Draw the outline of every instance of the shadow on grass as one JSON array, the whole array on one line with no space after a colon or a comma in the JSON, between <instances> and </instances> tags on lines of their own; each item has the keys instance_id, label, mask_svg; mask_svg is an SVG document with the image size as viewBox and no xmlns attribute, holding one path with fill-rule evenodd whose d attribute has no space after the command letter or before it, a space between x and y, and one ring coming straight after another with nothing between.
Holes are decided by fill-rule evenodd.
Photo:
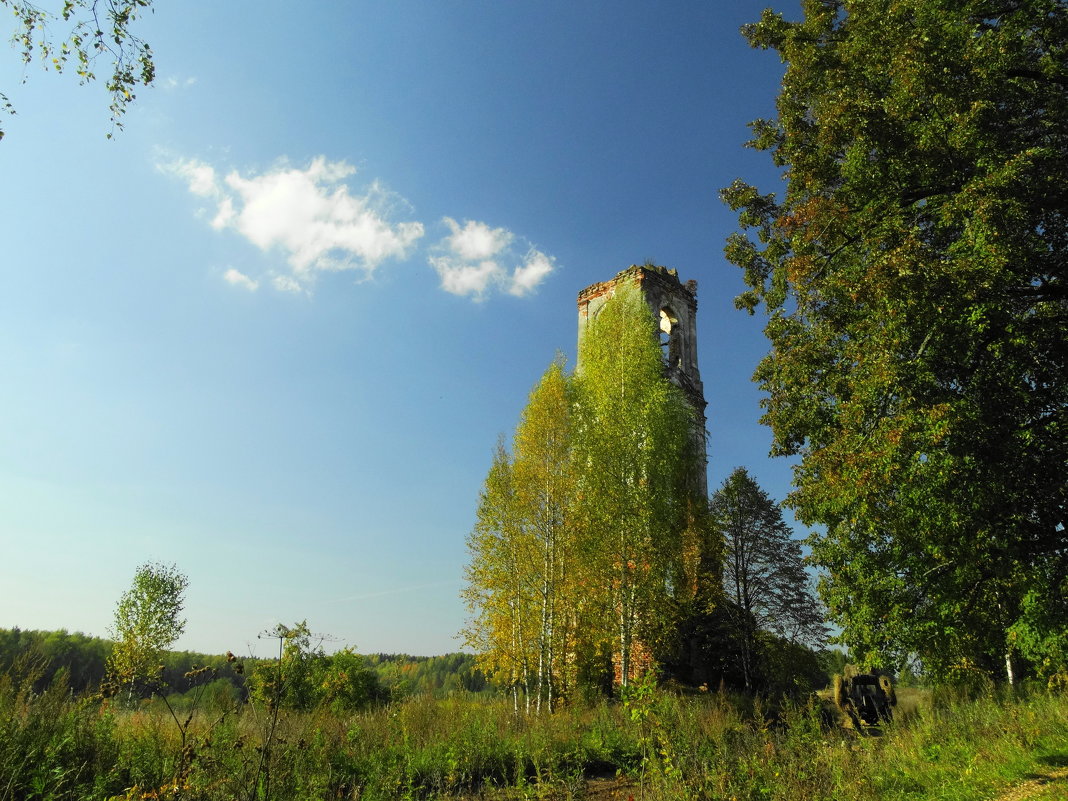
<instances>
[{"instance_id":1,"label":"shadow on grass","mask_svg":"<svg viewBox=\"0 0 1068 801\"><path fill-rule=\"evenodd\" d=\"M1068 752L1060 752L1038 757L1037 761L1050 767L1059 768L1063 768L1068 767Z\"/></svg>"}]
</instances>

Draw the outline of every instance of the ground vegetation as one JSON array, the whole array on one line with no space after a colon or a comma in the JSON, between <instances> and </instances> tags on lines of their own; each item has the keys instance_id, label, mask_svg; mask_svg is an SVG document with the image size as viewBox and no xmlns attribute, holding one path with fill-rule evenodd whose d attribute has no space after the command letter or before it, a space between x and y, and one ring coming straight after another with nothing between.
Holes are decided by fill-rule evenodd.
<instances>
[{"instance_id":1,"label":"ground vegetation","mask_svg":"<svg viewBox=\"0 0 1068 801\"><path fill-rule=\"evenodd\" d=\"M985 691L974 697L901 691L894 722L850 732L828 726L818 703L772 705L750 697L715 691L681 696L636 681L622 702L569 705L550 716L516 715L508 698L461 694L445 700L422 696L355 711L281 709L272 731L264 725L266 711L256 704L235 706L222 699L200 704L181 733L159 701L148 700L129 710L103 698L72 696L61 673L43 693L27 689L32 678L18 668L0 676L0 799L111 801L115 799L198 799L205 801L359 798L363 799L688 798L853 799L860 801L966 800L995 797L1036 777L1055 776L1068 762L1068 700L1061 694L1018 687L1014 695Z\"/></svg>"}]
</instances>

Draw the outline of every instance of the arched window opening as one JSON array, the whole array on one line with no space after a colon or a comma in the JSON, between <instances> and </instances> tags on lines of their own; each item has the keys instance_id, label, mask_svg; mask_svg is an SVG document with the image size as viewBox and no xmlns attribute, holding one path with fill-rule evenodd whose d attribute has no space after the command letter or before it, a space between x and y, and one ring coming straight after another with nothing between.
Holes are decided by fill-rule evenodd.
<instances>
[{"instance_id":1,"label":"arched window opening","mask_svg":"<svg viewBox=\"0 0 1068 801\"><path fill-rule=\"evenodd\" d=\"M667 366L677 368L681 367L681 350L679 340L678 318L669 307L665 307L660 310L659 326L660 340L664 361Z\"/></svg>"}]
</instances>

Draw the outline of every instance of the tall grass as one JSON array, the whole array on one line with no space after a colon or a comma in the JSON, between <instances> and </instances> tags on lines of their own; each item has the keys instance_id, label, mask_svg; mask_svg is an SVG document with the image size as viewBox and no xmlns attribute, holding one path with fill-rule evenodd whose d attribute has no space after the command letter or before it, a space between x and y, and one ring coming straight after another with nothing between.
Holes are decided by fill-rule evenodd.
<instances>
[{"instance_id":1,"label":"tall grass","mask_svg":"<svg viewBox=\"0 0 1068 801\"><path fill-rule=\"evenodd\" d=\"M505 702L464 695L445 699L416 698L348 716L324 711L282 714L269 742L269 718L263 709L223 699L205 709L194 709L184 737L159 701L124 710L107 701L73 698L60 681L40 695L10 677L0 677L0 801L31 799L196 799L206 801L261 800L476 798L584 798L590 776L615 776L624 798L750 800L760 799L959 800L995 797L1000 790L1046 764L1068 764L1068 697L1040 692L1012 697L989 694L974 700L950 696L923 700L880 732L857 733L829 727L819 701L774 707L722 694L682 697L653 690L620 703L569 707L551 716L517 717Z\"/></svg>"}]
</instances>

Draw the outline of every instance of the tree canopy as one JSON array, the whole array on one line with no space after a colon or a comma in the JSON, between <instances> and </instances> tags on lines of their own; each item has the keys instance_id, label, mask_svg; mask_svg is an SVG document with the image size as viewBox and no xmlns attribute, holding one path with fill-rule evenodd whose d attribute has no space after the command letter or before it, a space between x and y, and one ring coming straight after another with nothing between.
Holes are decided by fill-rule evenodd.
<instances>
[{"instance_id":1,"label":"tree canopy","mask_svg":"<svg viewBox=\"0 0 1068 801\"><path fill-rule=\"evenodd\" d=\"M110 632L115 644L108 659L108 673L114 681L131 686L156 675L163 654L183 633L186 622L181 616L188 579L176 566L157 563L146 563L137 568L130 589L123 594L116 607L114 622Z\"/></svg>"},{"instance_id":2,"label":"tree canopy","mask_svg":"<svg viewBox=\"0 0 1068 801\"><path fill-rule=\"evenodd\" d=\"M575 595L578 560L572 510L574 489L571 460L573 389L560 358L551 365L532 392L515 434L511 456L500 442L481 495L476 525L467 542L471 558L466 570L467 586L463 593L474 616L465 633L467 643L481 652L480 663L501 687L508 688L517 702L521 687L529 708L531 701L539 709L543 701L551 712L556 699L573 681L573 670L565 666L566 655L575 651L574 640L584 605Z\"/></svg>"},{"instance_id":3,"label":"tree canopy","mask_svg":"<svg viewBox=\"0 0 1068 801\"><path fill-rule=\"evenodd\" d=\"M1068 634L1068 550L1065 529L1068 471L1068 297L1065 283L1068 201L1068 7L1063 0L804 0L802 21L790 22L770 11L744 31L753 46L776 49L787 65L775 119L755 121L753 147L769 152L787 182L781 198L737 181L722 192L745 230L728 239L727 258L744 269L748 288L735 302L742 309L766 308L771 349L754 374L766 394L764 421L773 429L773 454L799 456L790 502L804 523L826 527L812 539L814 559L824 568L821 590L844 639L861 659L898 661L915 652L936 676L973 668L1012 673L1013 660L1022 657L1038 670L1064 667Z\"/></svg>"},{"instance_id":4,"label":"tree canopy","mask_svg":"<svg viewBox=\"0 0 1068 801\"><path fill-rule=\"evenodd\" d=\"M328 655L322 647L322 638L317 639L304 620L291 626L279 624L259 636L264 639L276 639L279 644L278 659L259 661L253 669L249 681L251 698L273 711L279 708L308 710L327 706L337 714L362 708L385 699L386 695L374 667L350 646Z\"/></svg>"},{"instance_id":5,"label":"tree canopy","mask_svg":"<svg viewBox=\"0 0 1068 801\"><path fill-rule=\"evenodd\" d=\"M580 338L579 351L577 431L574 438L577 479L576 513L587 542L585 555L594 572L594 587L607 592L600 605L612 615L605 625L612 634L612 651L616 656L620 679L624 686L643 669L634 658L637 642L655 639L653 628L667 619L666 602L687 590L685 535L694 497L693 473L702 463L694 450L694 411L681 391L665 377L655 318L637 286L621 284Z\"/></svg>"}]
</instances>

